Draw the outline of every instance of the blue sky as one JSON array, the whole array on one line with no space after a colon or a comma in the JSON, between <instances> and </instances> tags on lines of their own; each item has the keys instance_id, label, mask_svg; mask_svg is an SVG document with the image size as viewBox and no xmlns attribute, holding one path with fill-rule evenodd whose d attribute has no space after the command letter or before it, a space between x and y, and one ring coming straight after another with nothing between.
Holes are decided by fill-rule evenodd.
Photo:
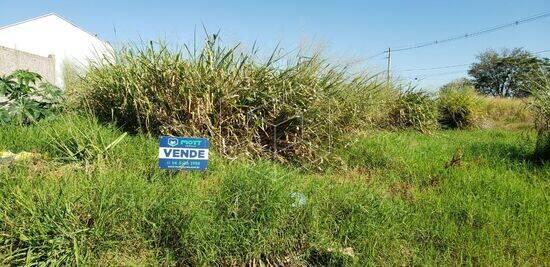
<instances>
[{"instance_id":1,"label":"blue sky","mask_svg":"<svg viewBox=\"0 0 550 267\"><path fill-rule=\"evenodd\" d=\"M174 44L192 43L194 28L201 29L203 24L211 31L221 30L221 36L228 43L240 42L249 46L256 41L263 51L270 52L278 43L289 51L303 46L317 48L321 47L332 60L345 63L357 61L373 73L386 67L384 56L364 61L370 56L390 47L395 47L440 39L450 36L474 31L509 22L550 10L550 0L533 0L513 1L499 0L425 1L421 0L351 1L190 1L164 0L149 1L139 0L127 1L105 0L86 1L66 0L22 0L14 1L0 0L0 25L9 24L51 12L56 13L70 20L90 32L97 33L101 38L114 43L130 41L165 39ZM426 77L418 85L431 90L449 81L466 75L466 66L439 70L402 72L398 70L425 68L472 63L478 53L488 48L523 47L533 52L550 49L550 16L540 20L477 37L419 49L394 53L392 58L394 74L403 78Z\"/></svg>"}]
</instances>

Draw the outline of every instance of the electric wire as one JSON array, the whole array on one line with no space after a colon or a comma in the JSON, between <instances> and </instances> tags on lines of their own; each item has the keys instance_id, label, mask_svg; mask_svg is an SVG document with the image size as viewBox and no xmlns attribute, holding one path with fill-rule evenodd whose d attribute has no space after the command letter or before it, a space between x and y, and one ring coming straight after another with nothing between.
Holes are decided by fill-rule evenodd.
<instances>
[{"instance_id":1,"label":"electric wire","mask_svg":"<svg viewBox=\"0 0 550 267\"><path fill-rule=\"evenodd\" d=\"M543 53L550 52L550 49L546 49L548 50L537 51L539 52L535 52L532 54L539 54Z\"/></svg>"},{"instance_id":2,"label":"electric wire","mask_svg":"<svg viewBox=\"0 0 550 267\"><path fill-rule=\"evenodd\" d=\"M395 70L401 72L418 71L432 70L445 69L459 67L469 66L471 64L460 64L456 65L452 65L436 67L422 68L411 69Z\"/></svg>"},{"instance_id":3,"label":"electric wire","mask_svg":"<svg viewBox=\"0 0 550 267\"><path fill-rule=\"evenodd\" d=\"M424 47L431 46L458 40L463 39L474 37L484 34L490 33L496 31L506 28L520 25L521 24L545 18L550 16L550 12L546 12L524 18L508 23L495 26L471 33L467 33L446 38L438 40L399 47L392 49L392 52L404 51L409 50L416 49Z\"/></svg>"},{"instance_id":4,"label":"electric wire","mask_svg":"<svg viewBox=\"0 0 550 267\"><path fill-rule=\"evenodd\" d=\"M394 71L402 72L419 71L435 70L444 69L468 66L472 64L458 64L456 65L452 65L435 67L421 68L406 69L400 70L398 69ZM550 49L546 49L548 50L544 50L531 53L533 54L539 54L543 53L550 52Z\"/></svg>"}]
</instances>

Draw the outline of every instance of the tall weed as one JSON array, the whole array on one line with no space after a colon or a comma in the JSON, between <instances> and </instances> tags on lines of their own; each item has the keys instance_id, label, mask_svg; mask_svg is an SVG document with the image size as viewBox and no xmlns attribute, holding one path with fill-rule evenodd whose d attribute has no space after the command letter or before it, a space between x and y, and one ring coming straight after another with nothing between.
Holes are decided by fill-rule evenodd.
<instances>
[{"instance_id":1,"label":"tall weed","mask_svg":"<svg viewBox=\"0 0 550 267\"><path fill-rule=\"evenodd\" d=\"M126 137L127 133L118 134L112 129L106 130L100 126L96 119L90 116L85 117L73 116L68 115L59 119L65 121L57 122L68 126L62 130L55 127L50 128L46 132L50 141L48 146L48 150L53 152L52 155L57 159L66 162L77 162L82 161L88 163L97 159L109 157L112 149L122 141Z\"/></svg>"},{"instance_id":2,"label":"tall weed","mask_svg":"<svg viewBox=\"0 0 550 267\"><path fill-rule=\"evenodd\" d=\"M83 79L86 90L82 100L102 121L114 121L125 130L160 135L205 136L211 138L216 149L221 155L232 156L243 154L250 156L260 156L273 155L282 161L300 159L318 159L342 134L365 126L380 109L376 107L383 101L385 87L372 76L364 75L351 75L345 67L333 66L318 54L308 57L279 56L276 51L266 62L259 59L256 49L250 52L238 52L238 46L228 48L221 45L218 36L209 36L201 49L185 46L184 50L174 50L162 43L151 43L140 46L125 46L104 60L94 64ZM289 60L287 64L282 63L283 59Z\"/></svg>"},{"instance_id":3,"label":"tall weed","mask_svg":"<svg viewBox=\"0 0 550 267\"><path fill-rule=\"evenodd\" d=\"M443 128L450 128L457 129L471 128L477 126L481 117L481 102L473 87L468 86L464 87L453 86L444 89L439 92L438 98L438 102L440 117L440 123Z\"/></svg>"},{"instance_id":4,"label":"tall weed","mask_svg":"<svg viewBox=\"0 0 550 267\"><path fill-rule=\"evenodd\" d=\"M419 91L407 90L400 93L396 101L391 105L389 114L387 119L390 126L391 127L399 129L414 129L423 132L430 132L438 127L437 123L438 113L436 103L433 97L424 91Z\"/></svg>"},{"instance_id":5,"label":"tall weed","mask_svg":"<svg viewBox=\"0 0 550 267\"><path fill-rule=\"evenodd\" d=\"M550 71L546 70L537 81L533 82L532 91L531 107L535 115L535 123L538 133L538 137L535 154L536 157L542 160L550 160Z\"/></svg>"}]
</instances>

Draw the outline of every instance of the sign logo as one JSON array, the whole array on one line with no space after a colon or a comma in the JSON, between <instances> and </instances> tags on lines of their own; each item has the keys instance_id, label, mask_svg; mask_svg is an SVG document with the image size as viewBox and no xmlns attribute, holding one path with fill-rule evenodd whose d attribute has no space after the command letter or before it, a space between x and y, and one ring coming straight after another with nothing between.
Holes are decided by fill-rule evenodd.
<instances>
[{"instance_id":1,"label":"sign logo","mask_svg":"<svg viewBox=\"0 0 550 267\"><path fill-rule=\"evenodd\" d=\"M207 168L209 153L209 139L201 138L173 137L161 136L159 144L159 168L164 169L203 170Z\"/></svg>"},{"instance_id":2,"label":"sign logo","mask_svg":"<svg viewBox=\"0 0 550 267\"><path fill-rule=\"evenodd\" d=\"M173 147L177 146L178 142L178 139L176 138L169 138L168 141L168 145L172 147Z\"/></svg>"}]
</instances>

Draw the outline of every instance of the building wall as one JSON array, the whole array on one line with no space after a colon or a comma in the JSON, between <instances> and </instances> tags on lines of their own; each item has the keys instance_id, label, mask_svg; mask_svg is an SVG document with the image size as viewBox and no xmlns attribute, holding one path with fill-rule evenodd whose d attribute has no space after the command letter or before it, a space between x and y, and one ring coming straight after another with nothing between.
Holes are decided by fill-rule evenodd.
<instances>
[{"instance_id":1,"label":"building wall","mask_svg":"<svg viewBox=\"0 0 550 267\"><path fill-rule=\"evenodd\" d=\"M51 55L55 55L55 84L63 88L63 76L64 64L68 63L74 65L79 68L88 66L89 60L96 60L97 58L109 53L113 50L110 45L102 41L95 36L83 30L64 19L54 14L48 15L0 28L0 46L2 46L38 55L44 57Z\"/></svg>"},{"instance_id":2,"label":"building wall","mask_svg":"<svg viewBox=\"0 0 550 267\"><path fill-rule=\"evenodd\" d=\"M54 56L44 57L20 51L0 46L0 75L6 75L20 69L27 70L38 73L47 81L53 84L56 84L56 64Z\"/></svg>"}]
</instances>

